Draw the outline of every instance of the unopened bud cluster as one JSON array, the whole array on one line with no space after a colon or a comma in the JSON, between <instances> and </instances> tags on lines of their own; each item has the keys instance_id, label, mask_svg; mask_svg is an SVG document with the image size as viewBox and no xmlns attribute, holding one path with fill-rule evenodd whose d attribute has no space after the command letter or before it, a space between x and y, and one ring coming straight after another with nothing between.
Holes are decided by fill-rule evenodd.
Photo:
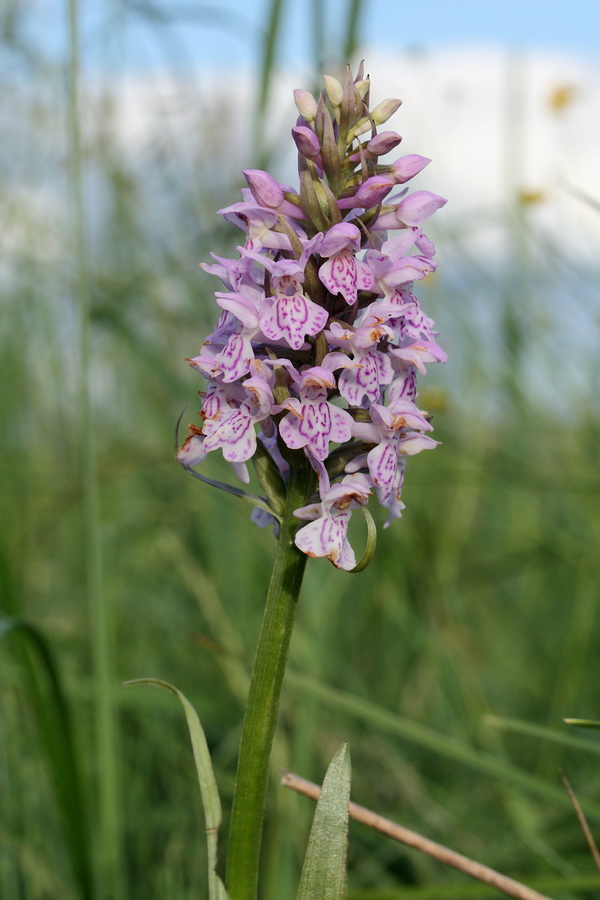
<instances>
[{"instance_id":1,"label":"unopened bud cluster","mask_svg":"<svg viewBox=\"0 0 600 900\"><path fill-rule=\"evenodd\" d=\"M431 161L414 153L382 165L378 160L402 142L394 131L377 131L401 105L398 100L385 100L369 112L369 83L361 67L355 80L348 69L344 85L328 75L319 100L301 89L294 93L299 116L291 134L298 150L299 190L280 184L266 171L247 170L243 200L219 212L243 231L244 241L235 260L212 255L215 262L202 268L221 279L223 287L214 294L221 311L215 328L190 363L209 381L202 392L201 425L192 425L177 458L186 468L199 464L211 451L220 449L242 483L249 482L247 463L252 460L273 514L258 509L253 516L260 525L279 519L293 454L305 454L318 475L319 497L294 513L307 523L296 532L295 543L308 556L329 558L338 568L351 569L357 564L346 534L351 511L365 504L373 493L388 512L386 526L403 511L401 493L407 457L434 446L428 414L416 406L416 375L429 363L447 359L437 342L432 320L424 314L413 291L414 284L435 270L434 247L421 226L446 200L428 191L409 192L403 186Z\"/></svg>"}]
</instances>

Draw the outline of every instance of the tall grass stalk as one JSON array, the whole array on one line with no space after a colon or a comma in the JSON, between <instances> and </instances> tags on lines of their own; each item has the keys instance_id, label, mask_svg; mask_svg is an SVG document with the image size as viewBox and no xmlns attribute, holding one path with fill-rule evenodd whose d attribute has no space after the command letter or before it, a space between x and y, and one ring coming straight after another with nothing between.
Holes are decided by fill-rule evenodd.
<instances>
[{"instance_id":1,"label":"tall grass stalk","mask_svg":"<svg viewBox=\"0 0 600 900\"><path fill-rule=\"evenodd\" d=\"M267 20L267 26L262 45L256 114L254 118L254 144L256 156L262 166L266 166L268 162L268 150L263 146L262 139L263 131L274 70L275 58L284 4L284 0L271 0Z\"/></svg>"},{"instance_id":2,"label":"tall grass stalk","mask_svg":"<svg viewBox=\"0 0 600 900\"><path fill-rule=\"evenodd\" d=\"M124 898L120 863L121 832L118 809L118 783L116 753L116 722L113 692L114 677L110 631L110 614L104 590L98 479L92 395L91 288L86 242L86 224L83 179L83 157L80 124L80 83L79 10L78 0L68 0L67 9L69 44L68 137L69 143L72 240L75 280L75 291L80 317L80 424L82 497L86 587L90 610L91 646L94 669L93 688L97 754L98 840L96 849L98 886L98 897Z\"/></svg>"}]
</instances>

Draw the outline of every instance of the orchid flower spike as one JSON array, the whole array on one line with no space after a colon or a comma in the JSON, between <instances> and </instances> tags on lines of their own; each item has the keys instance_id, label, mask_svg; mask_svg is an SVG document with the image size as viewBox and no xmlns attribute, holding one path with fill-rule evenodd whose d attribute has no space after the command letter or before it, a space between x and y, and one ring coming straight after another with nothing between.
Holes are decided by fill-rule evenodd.
<instances>
[{"instance_id":1,"label":"orchid flower spike","mask_svg":"<svg viewBox=\"0 0 600 900\"><path fill-rule=\"evenodd\" d=\"M431 161L415 153L380 163L403 139L393 130L378 131L399 108L399 100L389 99L367 112L370 82L361 65L355 78L348 67L344 82L327 76L320 97L298 88L294 93L298 116L290 131L298 152L298 189L281 183L267 171L246 168L242 199L219 212L245 234L236 259L212 255L214 261L201 267L221 280L215 294L216 326L189 363L205 378L199 422L192 424L177 457L187 470L206 465L213 451L220 451L242 483L249 483L251 463L265 496L247 493L239 487L229 489L256 504L253 520L260 526L281 522L291 475L300 460L313 479L303 505L288 507L301 523L295 533L295 546L308 556L327 558L337 567L349 571L359 567L347 536L352 512L376 500L387 513L386 528L405 509L401 496L408 458L438 445L431 435L431 417L417 405L417 376L426 373L426 364L446 361L432 321L420 306L414 287L436 270L435 247L422 230L428 219L447 202L429 190L410 191L409 184Z\"/></svg>"}]
</instances>

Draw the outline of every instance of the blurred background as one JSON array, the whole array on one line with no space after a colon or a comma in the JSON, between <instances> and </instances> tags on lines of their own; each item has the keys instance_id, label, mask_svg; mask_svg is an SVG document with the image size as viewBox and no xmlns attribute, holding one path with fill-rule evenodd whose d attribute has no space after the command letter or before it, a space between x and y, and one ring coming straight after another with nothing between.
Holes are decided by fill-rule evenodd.
<instances>
[{"instance_id":1,"label":"blurred background","mask_svg":"<svg viewBox=\"0 0 600 900\"><path fill-rule=\"evenodd\" d=\"M251 525L245 504L189 479L174 462L173 437L177 417L194 418L201 381L187 364L216 320L215 281L197 267L211 252L231 256L241 234L214 213L239 198L242 168L267 168L280 181L295 185L293 87L320 90L322 72L339 75L365 57L374 99L403 98L391 126L404 136L402 151L433 158L414 184L449 199L427 230L438 246L439 271L419 291L424 310L435 319L450 360L421 379L420 405L434 413L439 449L409 462L403 519L381 534L375 562L361 575L347 576L323 560L309 562L284 690L264 851L264 899L293 898L313 807L275 785L282 766L318 782L341 739L350 740L355 801L560 898L599 896L600 878L557 772L564 768L595 833L600 834L600 743L594 734L567 728L563 716L600 717L598 548L600 540L600 228L598 8L591 0L574 0L566 8L520 2L399 4L391 0L227 0L108 0L89 3L7 0L0 11L0 190L3 202L0 268L1 463L0 472L0 896L13 900L177 900L206 896L204 825L185 723L175 699L156 690L121 687L124 680L153 675L176 684L193 702L206 729L226 813L230 805L243 706L274 547L272 536ZM359 826L350 826L350 900L485 896L480 886ZM228 470L211 458L205 474L228 480Z\"/></svg>"}]
</instances>

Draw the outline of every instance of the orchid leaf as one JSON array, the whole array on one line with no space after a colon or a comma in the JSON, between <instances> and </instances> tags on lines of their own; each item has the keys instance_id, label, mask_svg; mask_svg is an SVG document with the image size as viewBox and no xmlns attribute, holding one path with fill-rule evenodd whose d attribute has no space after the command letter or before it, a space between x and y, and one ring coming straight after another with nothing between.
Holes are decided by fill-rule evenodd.
<instances>
[{"instance_id":1,"label":"orchid leaf","mask_svg":"<svg viewBox=\"0 0 600 900\"><path fill-rule=\"evenodd\" d=\"M266 499L255 494L225 483L203 476L190 467L180 463L187 473L204 483L217 488L233 495L263 510L278 519L280 518L277 512L271 507Z\"/></svg>"},{"instance_id":2,"label":"orchid leaf","mask_svg":"<svg viewBox=\"0 0 600 900\"><path fill-rule=\"evenodd\" d=\"M347 742L344 742L333 757L325 777L315 813L302 872L297 900L345 900L347 893L347 873L348 812L350 792L350 755Z\"/></svg>"},{"instance_id":3,"label":"orchid leaf","mask_svg":"<svg viewBox=\"0 0 600 900\"><path fill-rule=\"evenodd\" d=\"M125 682L125 686L146 685L164 688L177 696L184 710L190 735L205 817L208 859L209 900L229 900L224 884L216 872L218 832L222 819L220 800L207 744L203 729L195 709L178 689L169 683L158 679L137 679L137 680Z\"/></svg>"}]
</instances>

